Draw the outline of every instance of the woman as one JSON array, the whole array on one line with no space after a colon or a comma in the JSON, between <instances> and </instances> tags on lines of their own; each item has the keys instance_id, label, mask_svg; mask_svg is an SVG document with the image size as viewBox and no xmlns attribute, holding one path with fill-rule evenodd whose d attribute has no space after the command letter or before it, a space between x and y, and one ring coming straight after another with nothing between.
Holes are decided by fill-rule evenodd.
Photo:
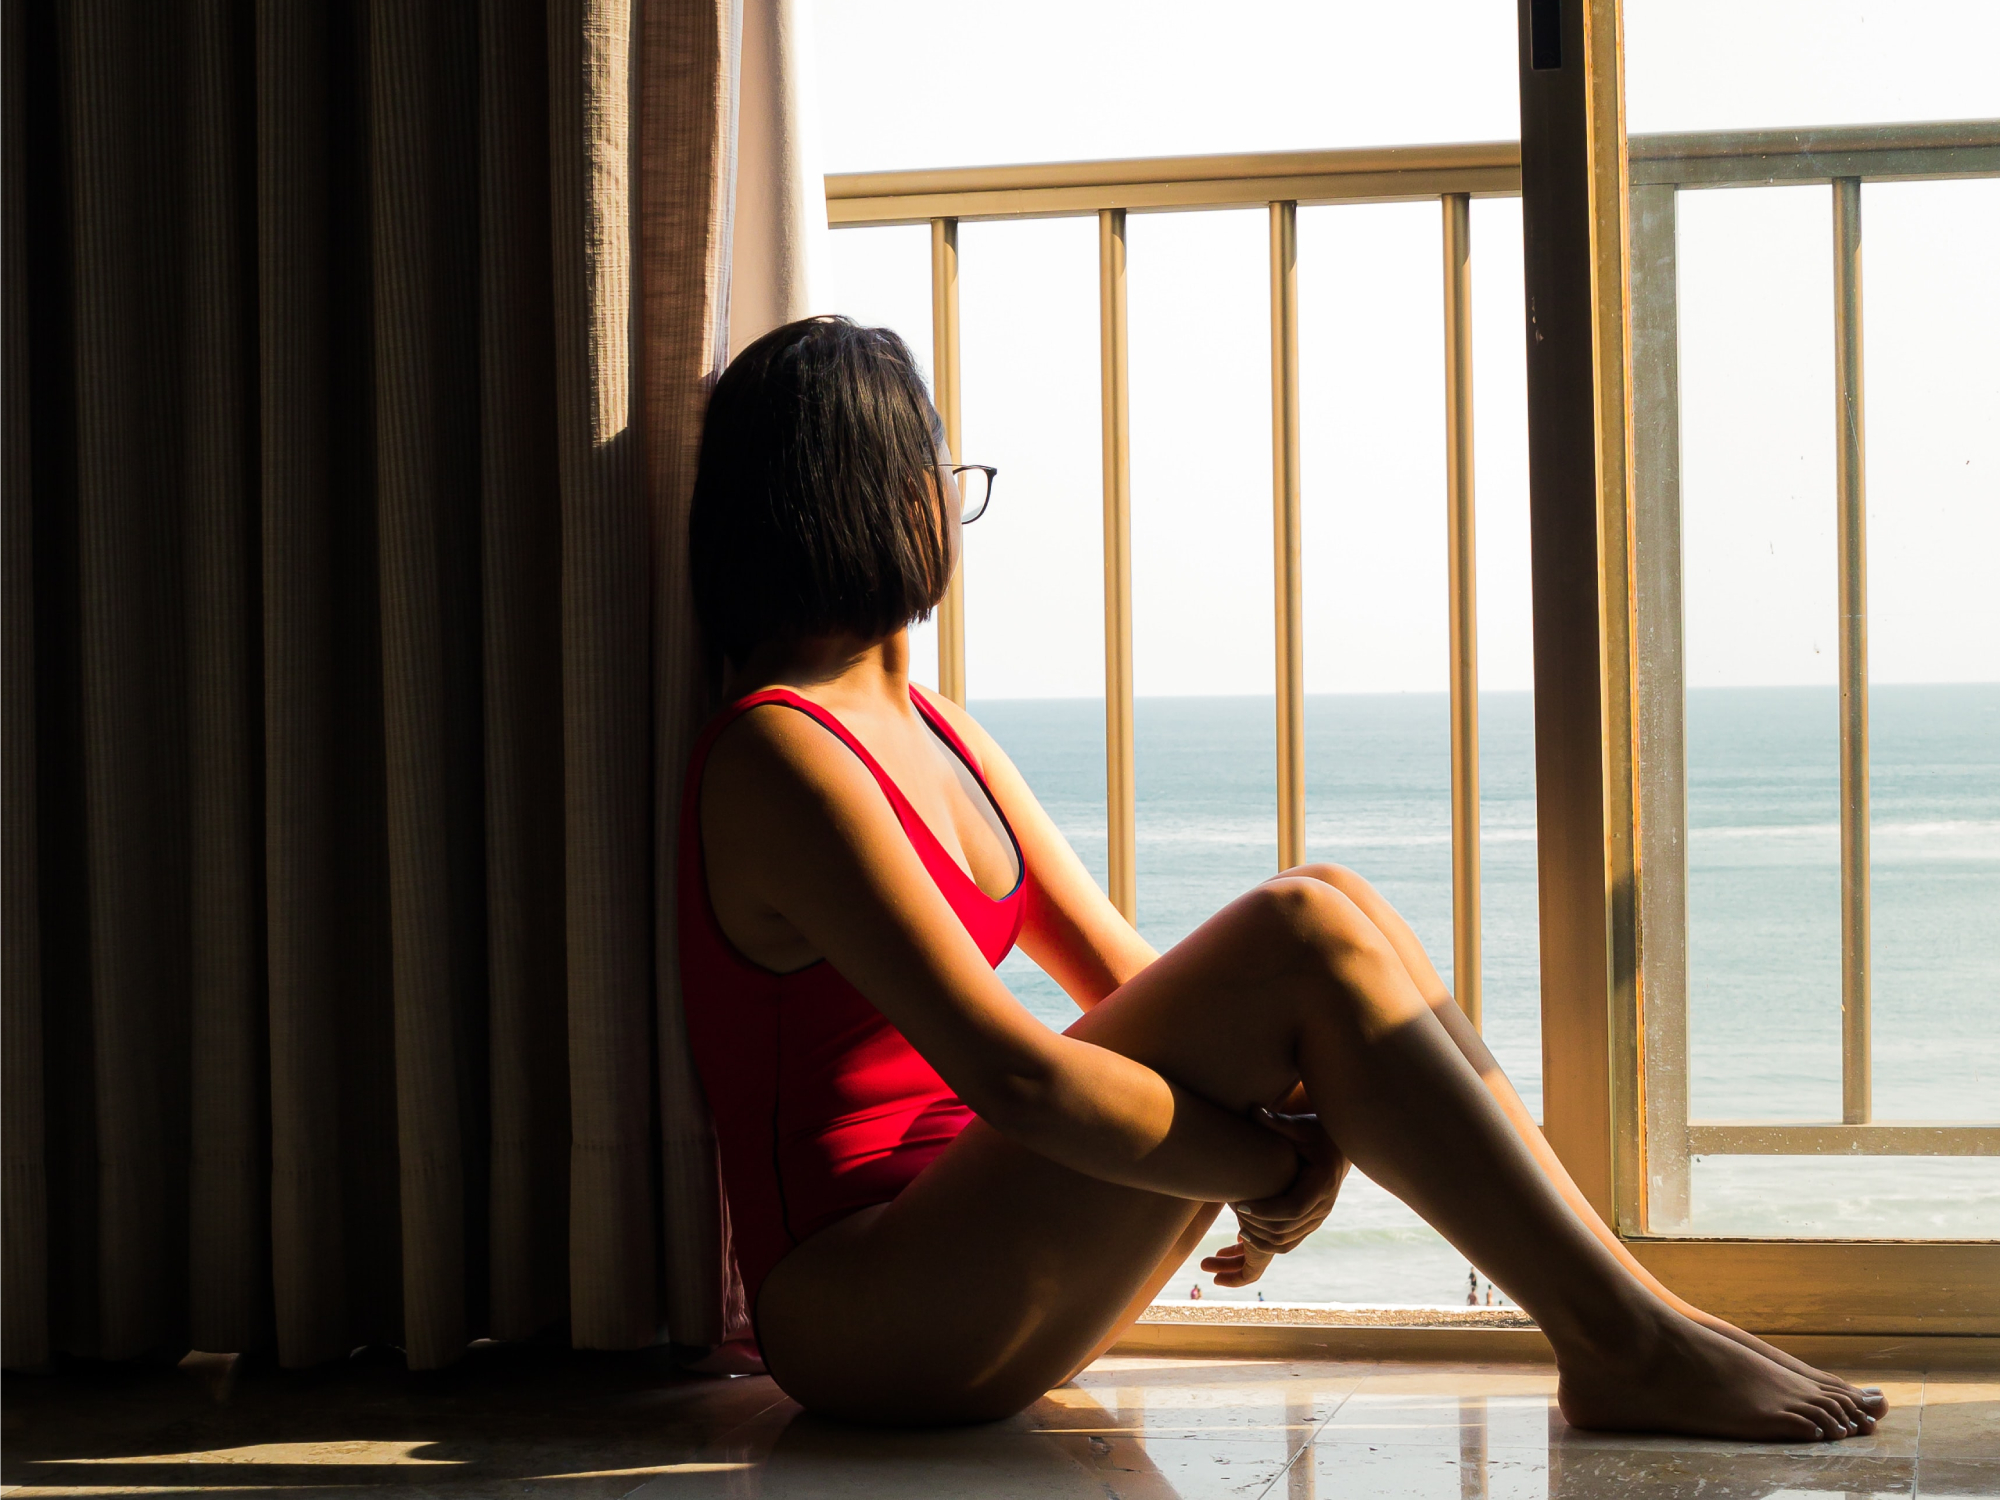
<instances>
[{"instance_id":1,"label":"woman","mask_svg":"<svg viewBox=\"0 0 2000 1500\"><path fill-rule=\"evenodd\" d=\"M1574 1186L1404 922L1363 879L1330 864L1292 869L1245 894L1160 956L1109 905L1002 751L961 708L909 683L907 626L940 600L960 549L962 486L910 353L893 333L816 318L775 330L743 352L717 384L704 431L690 532L696 610L732 702L703 735L689 769L682 829L680 930L687 1029L719 1133L736 1249L767 1368L806 1407L859 1420L904 1423L986 1420L1017 1411L1105 1350L1192 1250L1226 1201L1241 1223L1237 1244L1202 1263L1221 1285L1246 1286L1326 1218L1350 1160L1414 1207L1541 1325L1557 1351L1562 1411L1574 1425L1792 1441L1871 1432L1882 1399L1818 1372L1674 1297L1628 1254ZM1084 1011L1062 1036L1030 1017L993 973L1015 940Z\"/></svg>"}]
</instances>

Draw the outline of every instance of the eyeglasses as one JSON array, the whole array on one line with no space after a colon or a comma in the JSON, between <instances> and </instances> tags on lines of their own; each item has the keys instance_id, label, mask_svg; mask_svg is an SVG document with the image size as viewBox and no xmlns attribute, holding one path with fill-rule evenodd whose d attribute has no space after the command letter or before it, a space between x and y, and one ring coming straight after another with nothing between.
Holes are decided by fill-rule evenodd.
<instances>
[{"instance_id":1,"label":"eyeglasses","mask_svg":"<svg viewBox=\"0 0 2000 1500\"><path fill-rule=\"evenodd\" d=\"M990 501L993 482L998 470L992 466L939 464L959 490L961 511L961 525L970 524L980 518Z\"/></svg>"}]
</instances>

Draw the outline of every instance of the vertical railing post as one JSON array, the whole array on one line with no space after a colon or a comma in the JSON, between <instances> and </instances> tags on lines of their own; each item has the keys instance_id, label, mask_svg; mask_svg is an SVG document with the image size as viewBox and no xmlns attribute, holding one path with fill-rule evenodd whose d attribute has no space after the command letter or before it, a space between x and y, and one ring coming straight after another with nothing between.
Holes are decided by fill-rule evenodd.
<instances>
[{"instance_id":1,"label":"vertical railing post","mask_svg":"<svg viewBox=\"0 0 2000 1500\"><path fill-rule=\"evenodd\" d=\"M1297 287L1297 203L1280 201L1270 203L1273 415L1275 674L1278 866L1283 871L1305 862L1305 794L1303 697L1302 556L1299 366Z\"/></svg>"},{"instance_id":2,"label":"vertical railing post","mask_svg":"<svg viewBox=\"0 0 2000 1500\"><path fill-rule=\"evenodd\" d=\"M953 218L931 219L931 258L933 358L933 388L938 414L944 424L947 445L955 462L961 459L961 422L957 220ZM964 558L963 553L936 613L939 693L962 706L966 700L964 620Z\"/></svg>"},{"instance_id":3,"label":"vertical railing post","mask_svg":"<svg viewBox=\"0 0 2000 1500\"><path fill-rule=\"evenodd\" d=\"M1460 1006L1475 1028L1482 1023L1480 869L1480 823L1472 338L1468 193L1442 195L1445 360L1448 577L1454 993Z\"/></svg>"},{"instance_id":4,"label":"vertical railing post","mask_svg":"<svg viewBox=\"0 0 2000 1500\"><path fill-rule=\"evenodd\" d=\"M1843 1121L1854 1125L1871 1119L1869 760L1863 366L1861 184L1858 178L1835 178L1833 184L1837 439L1837 524L1840 704L1839 778L1840 782L1842 961L1842 1075Z\"/></svg>"},{"instance_id":5,"label":"vertical railing post","mask_svg":"<svg viewBox=\"0 0 2000 1500\"><path fill-rule=\"evenodd\" d=\"M1677 186L1641 185L1631 190L1631 298L1634 462L1633 575L1639 789L1640 1032L1643 1106L1644 1199L1636 1208L1648 1233L1685 1231L1691 1212L1689 1132L1685 689L1678 357Z\"/></svg>"},{"instance_id":6,"label":"vertical railing post","mask_svg":"<svg viewBox=\"0 0 2000 1500\"><path fill-rule=\"evenodd\" d=\"M1136 922L1135 803L1133 713L1128 343L1126 308L1126 214L1122 208L1099 212L1103 481L1107 818L1107 895L1128 920Z\"/></svg>"}]
</instances>

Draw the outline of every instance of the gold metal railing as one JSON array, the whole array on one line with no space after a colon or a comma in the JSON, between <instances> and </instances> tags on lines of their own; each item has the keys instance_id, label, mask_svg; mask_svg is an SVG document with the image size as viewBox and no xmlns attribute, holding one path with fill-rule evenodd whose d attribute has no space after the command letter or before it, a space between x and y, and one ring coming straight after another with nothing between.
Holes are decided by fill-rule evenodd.
<instances>
[{"instance_id":1,"label":"gold metal railing","mask_svg":"<svg viewBox=\"0 0 2000 1500\"><path fill-rule=\"evenodd\" d=\"M1443 292L1444 296L1451 782L1454 945L1454 989L1457 1000L1475 1027L1483 1017L1481 956L1477 628L1471 320L1470 197L1466 192L1442 195Z\"/></svg>"},{"instance_id":2,"label":"gold metal railing","mask_svg":"<svg viewBox=\"0 0 2000 1500\"><path fill-rule=\"evenodd\" d=\"M933 348L933 393L951 454L961 454L961 361L959 348L958 225L955 219L935 219L930 223ZM964 569L961 560L937 612L940 692L961 706L965 700L964 599Z\"/></svg>"},{"instance_id":3,"label":"gold metal railing","mask_svg":"<svg viewBox=\"0 0 2000 1500\"><path fill-rule=\"evenodd\" d=\"M1126 212L1121 207L1098 210L1103 452L1103 535L1107 786L1107 875L1110 898L1128 920L1136 922L1136 850L1130 518L1129 373L1126 272Z\"/></svg>"},{"instance_id":4,"label":"gold metal railing","mask_svg":"<svg viewBox=\"0 0 2000 1500\"><path fill-rule=\"evenodd\" d=\"M1634 703L1639 766L1641 1044L1649 1217L1657 1230L1685 1225L1692 1153L2000 1155L2000 1125L1873 1121L1870 1099L1867 666L1861 336L1861 183L2000 176L2000 119L1891 126L1639 136L1630 138L1636 664ZM1685 682L1682 654L1675 203L1681 190L1830 182L1835 219L1841 721L1842 1117L1838 1122L1689 1121L1687 1092ZM1519 146L1491 143L1060 163L831 175L825 183L833 228L927 223L931 226L935 385L953 454L960 438L957 230L960 221L1094 215L1098 219L1101 332L1108 873L1111 900L1130 918L1136 912L1126 228L1128 213L1265 207L1270 217L1278 854L1281 868L1304 861L1303 668L1297 224L1299 206L1436 199L1442 211L1455 981L1459 1002L1476 1024L1481 1017L1470 200L1520 193ZM965 701L963 586L956 579L939 618L940 689Z\"/></svg>"},{"instance_id":5,"label":"gold metal railing","mask_svg":"<svg viewBox=\"0 0 2000 1500\"><path fill-rule=\"evenodd\" d=\"M1869 772L1862 326L1861 179L1844 175L1833 180L1835 370L1837 418L1836 453L1837 549L1839 629L1838 668L1840 685L1839 766L1841 856L1843 1124L1864 1124L1871 1120Z\"/></svg>"},{"instance_id":6,"label":"gold metal railing","mask_svg":"<svg viewBox=\"0 0 2000 1500\"><path fill-rule=\"evenodd\" d=\"M1297 204L1289 200L1270 203L1274 532L1275 676L1277 709L1276 764L1279 869L1289 869L1305 862L1304 675L1301 446L1297 266Z\"/></svg>"}]
</instances>

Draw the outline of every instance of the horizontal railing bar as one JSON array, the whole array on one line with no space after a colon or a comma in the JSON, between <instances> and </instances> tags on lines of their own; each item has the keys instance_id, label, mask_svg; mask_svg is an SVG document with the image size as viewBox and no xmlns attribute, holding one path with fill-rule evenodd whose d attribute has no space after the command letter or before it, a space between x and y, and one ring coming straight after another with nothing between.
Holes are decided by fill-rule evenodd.
<instances>
[{"instance_id":1,"label":"horizontal railing bar","mask_svg":"<svg viewBox=\"0 0 2000 1500\"><path fill-rule=\"evenodd\" d=\"M1874 182L1965 179L2000 175L2000 145L1968 145L1944 148L1884 148L1847 151L1802 150L1793 154L1775 152L1717 157L1691 156L1632 157L1629 178L1634 185L1674 185L1688 189L1817 184L1841 178L1856 178Z\"/></svg>"},{"instance_id":2,"label":"horizontal railing bar","mask_svg":"<svg viewBox=\"0 0 2000 1500\"><path fill-rule=\"evenodd\" d=\"M2000 1126L1948 1122L1907 1122L1854 1124L1824 1122L1710 1121L1689 1122L1689 1152L1694 1155L1963 1156L2000 1156Z\"/></svg>"},{"instance_id":3,"label":"horizontal railing bar","mask_svg":"<svg viewBox=\"0 0 2000 1500\"><path fill-rule=\"evenodd\" d=\"M1204 178L1176 181L1006 189L965 188L949 192L836 198L829 177L828 222L832 228L913 223L944 215L967 220L1084 216L1115 208L1137 213L1263 207L1274 198L1309 206L1430 200L1450 191L1481 198L1519 196L1520 168L1512 165L1474 168L1426 167L1272 177Z\"/></svg>"},{"instance_id":4,"label":"horizontal railing bar","mask_svg":"<svg viewBox=\"0 0 2000 1500\"><path fill-rule=\"evenodd\" d=\"M1284 199L1310 205L1418 200L1455 192L1488 198L1519 194L1519 147L1514 141L1124 159L834 174L825 179L829 223L835 227L913 223L937 218L978 219L1073 216L1120 208L1134 212L1258 207ZM1633 183L1674 182L1691 187L1822 181L1843 175L1878 180L2000 176L2000 119L1916 124L1635 136L1629 141Z\"/></svg>"},{"instance_id":5,"label":"horizontal railing bar","mask_svg":"<svg viewBox=\"0 0 2000 1500\"><path fill-rule=\"evenodd\" d=\"M1743 158L1770 155L1839 154L1893 150L1933 151L2000 147L2000 119L1963 119L1959 120L1824 126L1778 129L1638 134L1629 137L1628 155L1633 161L1675 158Z\"/></svg>"},{"instance_id":6,"label":"horizontal railing bar","mask_svg":"<svg viewBox=\"0 0 2000 1500\"><path fill-rule=\"evenodd\" d=\"M1518 144L1510 140L1464 144L1354 148L1057 162L828 175L826 188L830 199L952 193L1089 187L1106 188L1141 184L1174 185L1253 179L1263 180L1422 169L1518 168Z\"/></svg>"}]
</instances>

